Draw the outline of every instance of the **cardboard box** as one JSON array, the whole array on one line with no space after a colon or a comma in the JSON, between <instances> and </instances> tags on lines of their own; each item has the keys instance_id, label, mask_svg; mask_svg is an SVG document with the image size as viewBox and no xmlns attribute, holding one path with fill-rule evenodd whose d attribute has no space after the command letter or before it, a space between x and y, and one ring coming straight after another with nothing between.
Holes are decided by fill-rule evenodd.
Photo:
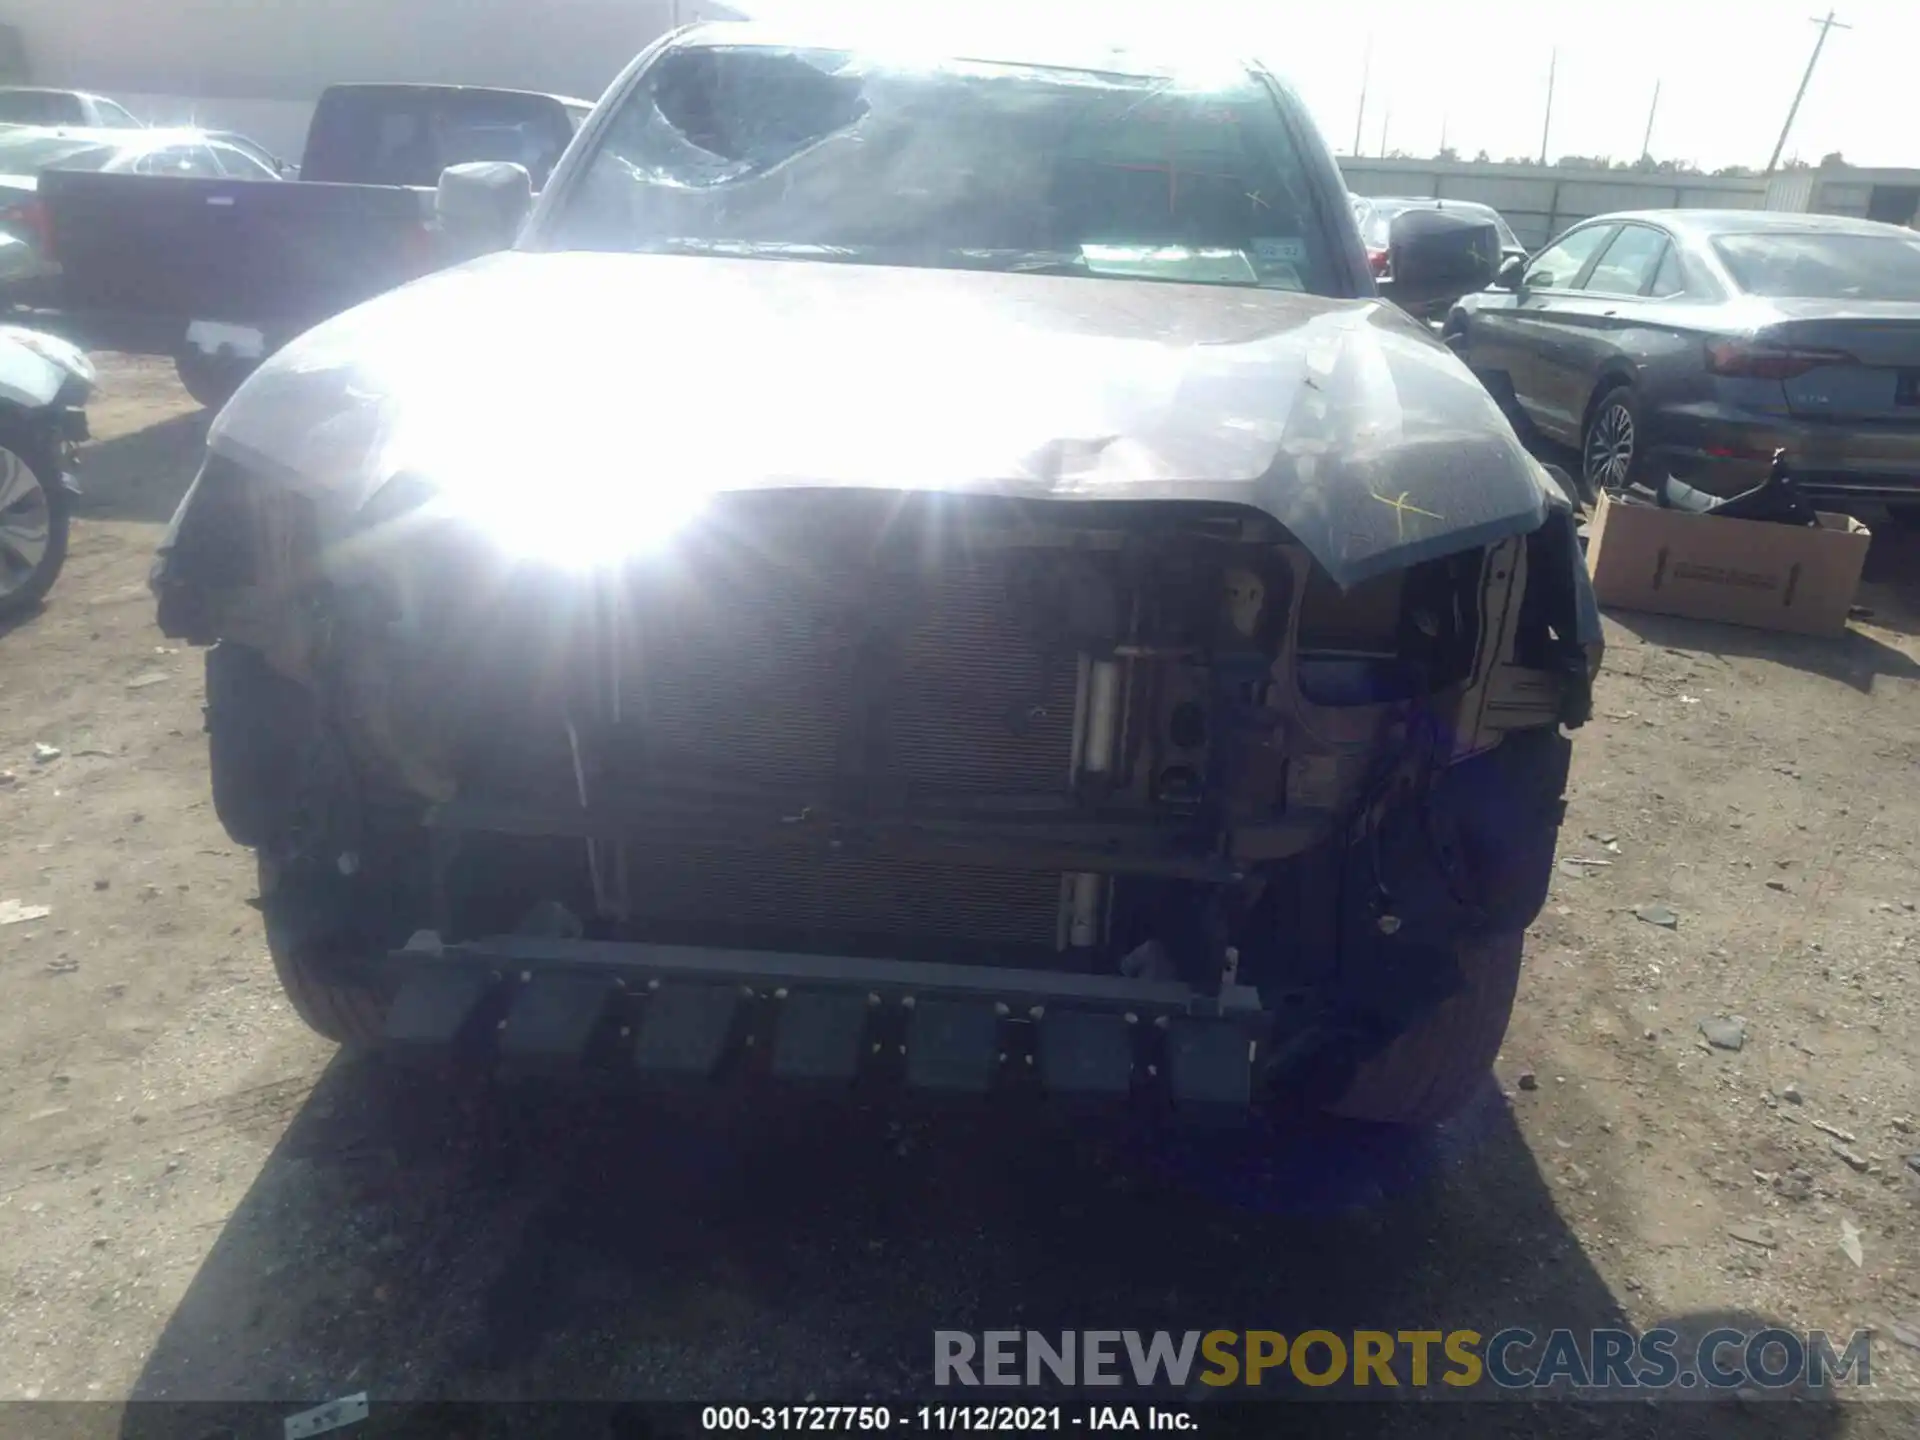
<instances>
[{"instance_id":1,"label":"cardboard box","mask_svg":"<svg viewBox=\"0 0 1920 1440\"><path fill-rule=\"evenodd\" d=\"M1871 540L1870 530L1852 517L1821 512L1818 527L1797 527L1616 503L1603 494L1589 528L1587 564L1600 605L1811 634L1836 634L1844 631Z\"/></svg>"}]
</instances>

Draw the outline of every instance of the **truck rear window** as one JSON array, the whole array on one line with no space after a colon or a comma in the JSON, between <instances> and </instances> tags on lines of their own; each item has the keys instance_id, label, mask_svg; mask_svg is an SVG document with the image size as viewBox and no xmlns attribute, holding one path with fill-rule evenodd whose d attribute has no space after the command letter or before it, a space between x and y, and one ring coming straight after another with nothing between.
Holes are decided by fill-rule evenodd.
<instances>
[{"instance_id":1,"label":"truck rear window","mask_svg":"<svg viewBox=\"0 0 1920 1440\"><path fill-rule=\"evenodd\" d=\"M0 124L38 125L85 124L87 117L78 96L55 92L11 91L0 93Z\"/></svg>"},{"instance_id":2,"label":"truck rear window","mask_svg":"<svg viewBox=\"0 0 1920 1440\"><path fill-rule=\"evenodd\" d=\"M351 90L328 92L315 112L300 173L308 181L432 187L446 166L480 160L512 161L527 167L536 189L542 187L572 137L572 125L561 105L544 97L482 92L395 92Z\"/></svg>"}]
</instances>

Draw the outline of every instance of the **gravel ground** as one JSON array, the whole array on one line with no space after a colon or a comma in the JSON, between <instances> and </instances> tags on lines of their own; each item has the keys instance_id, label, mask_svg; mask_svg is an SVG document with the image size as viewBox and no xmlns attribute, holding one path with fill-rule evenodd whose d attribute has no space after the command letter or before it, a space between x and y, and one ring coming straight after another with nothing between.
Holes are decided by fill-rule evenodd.
<instances>
[{"instance_id":1,"label":"gravel ground","mask_svg":"<svg viewBox=\"0 0 1920 1440\"><path fill-rule=\"evenodd\" d=\"M1625 614L1609 619L1610 665L1580 747L1563 858L1555 893L1535 931L1514 1029L1484 1101L1442 1133L1410 1139L1315 1126L1246 1142L1148 1142L1016 1115L841 1112L791 1098L753 1109L725 1100L455 1093L344 1059L302 1029L281 1001L258 935L251 865L218 828L207 799L198 658L158 636L143 583L153 544L189 476L203 426L162 365L108 356L71 561L47 608L0 639L0 900L51 909L0 934L0 1398L275 1402L274 1414L357 1389L381 1399L922 1396L935 1328L1496 1328L1607 1325L1876 1327L1874 1403L1732 1403L1655 1413L1640 1405L1326 1407L1308 1417L1317 1433L1912 1435L1920 1356L1893 1333L1920 1329L1920 1086L1916 1086L1920 791L1920 548L1888 536L1873 558L1869 619L1842 640L1813 641ZM157 1410L76 1410L92 1428L148 1434ZM1709 1046L1701 1020L1742 1022L1738 1051ZM1675 929L1636 916L1649 905L1669 908Z\"/></svg>"}]
</instances>

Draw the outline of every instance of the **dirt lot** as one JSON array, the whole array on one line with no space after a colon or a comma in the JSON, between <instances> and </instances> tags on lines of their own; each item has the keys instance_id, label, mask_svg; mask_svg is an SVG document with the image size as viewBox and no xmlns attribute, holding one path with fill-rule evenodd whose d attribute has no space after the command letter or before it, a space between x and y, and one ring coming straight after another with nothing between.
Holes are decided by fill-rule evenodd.
<instances>
[{"instance_id":1,"label":"dirt lot","mask_svg":"<svg viewBox=\"0 0 1920 1440\"><path fill-rule=\"evenodd\" d=\"M0 1397L314 1400L364 1388L376 1398L520 1396L847 1397L924 1391L934 1327L1451 1327L1759 1324L1877 1330L1873 1387L1883 1398L1920 1396L1920 1356L1893 1333L1920 1327L1920 1083L1920 872L1913 861L1920 828L1920 547L1878 546L1866 620L1844 641L1814 642L1623 615L1609 622L1609 670L1579 750L1571 815L1561 876L1536 932L1514 1029L1485 1102L1443 1134L1411 1142L1319 1128L1276 1140L1257 1163L1225 1144L1145 1147L1005 1117L908 1117L572 1097L455 1098L337 1058L282 1005L258 933L251 864L221 833L206 798L198 658L159 637L143 585L152 545L190 475L202 425L163 366L108 362L71 561L46 610L0 639L0 898L52 910L0 934ZM1912 1434L1912 1404L1751 1403L1687 1407L1686 1428L1820 1436ZM1641 1406L1558 1406L1536 1413L1478 1408L1463 1432L1589 1435L1604 1423L1676 1429ZM1400 1407L1343 1421L1367 1434L1432 1429L1435 1417ZM1697 1027L1710 1016L1745 1020L1743 1049L1709 1049ZM1643 905L1670 906L1677 929L1635 917Z\"/></svg>"}]
</instances>

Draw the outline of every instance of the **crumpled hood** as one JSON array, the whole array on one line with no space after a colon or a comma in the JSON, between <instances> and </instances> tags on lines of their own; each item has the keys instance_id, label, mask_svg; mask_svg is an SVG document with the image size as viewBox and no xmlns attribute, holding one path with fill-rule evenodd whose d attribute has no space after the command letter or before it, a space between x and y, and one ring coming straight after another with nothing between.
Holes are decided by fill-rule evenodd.
<instances>
[{"instance_id":1,"label":"crumpled hood","mask_svg":"<svg viewBox=\"0 0 1920 1440\"><path fill-rule=\"evenodd\" d=\"M1341 585L1538 526L1548 505L1542 475L1483 388L1432 336L1390 306L1240 288L755 259L514 251L438 274L338 316L283 349L241 388L213 425L210 446L241 465L356 509L397 474L418 477L450 504L509 522L570 526L584 552L618 553L722 491L788 487L850 487L1013 495L1056 501L1218 501L1253 507L1285 525Z\"/></svg>"}]
</instances>

